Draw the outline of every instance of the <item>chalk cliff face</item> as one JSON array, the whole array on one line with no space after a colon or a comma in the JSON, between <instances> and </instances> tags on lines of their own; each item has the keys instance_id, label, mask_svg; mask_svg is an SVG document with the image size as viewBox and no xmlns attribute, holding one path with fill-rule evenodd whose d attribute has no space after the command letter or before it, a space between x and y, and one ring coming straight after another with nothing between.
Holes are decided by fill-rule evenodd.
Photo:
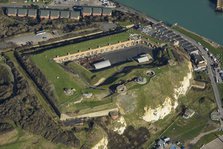
<instances>
[{"instance_id":1,"label":"chalk cliff face","mask_svg":"<svg viewBox=\"0 0 223 149\"><path fill-rule=\"evenodd\" d=\"M192 78L192 67L190 62L188 66L189 70L189 71L180 83L180 85L175 87L173 95L174 99L169 98L171 97L166 97L165 100L162 105L159 105L155 108L148 107L144 107L144 111L145 111L143 116L142 119L148 122L154 122L160 120L158 119L162 119L169 114L170 114L173 109L177 109L176 108L178 105L178 98L181 96L186 95L186 94L190 87L190 83Z\"/></svg>"},{"instance_id":2,"label":"chalk cliff face","mask_svg":"<svg viewBox=\"0 0 223 149\"><path fill-rule=\"evenodd\" d=\"M94 147L91 148L93 149L107 149L108 140L107 137L103 137Z\"/></svg>"},{"instance_id":3,"label":"chalk cliff face","mask_svg":"<svg viewBox=\"0 0 223 149\"><path fill-rule=\"evenodd\" d=\"M121 116L117 121L118 124L119 122L119 125L114 128L114 131L121 135L122 134L123 134L125 130L127 125L125 120L124 117Z\"/></svg>"}]
</instances>

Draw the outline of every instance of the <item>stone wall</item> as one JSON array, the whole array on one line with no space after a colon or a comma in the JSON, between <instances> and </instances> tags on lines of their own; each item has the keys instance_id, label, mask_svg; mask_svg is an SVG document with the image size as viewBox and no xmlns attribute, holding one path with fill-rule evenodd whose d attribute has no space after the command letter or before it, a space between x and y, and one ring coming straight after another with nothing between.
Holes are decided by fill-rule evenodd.
<instances>
[{"instance_id":1,"label":"stone wall","mask_svg":"<svg viewBox=\"0 0 223 149\"><path fill-rule=\"evenodd\" d=\"M62 63L64 62L71 61L86 57L90 56L104 53L108 52L115 51L125 48L135 46L140 44L144 44L145 42L144 40L140 39L136 40L130 40L110 45L110 44L106 46L101 47L94 49L92 49L85 51L72 54L69 54L65 56L62 56L54 58L53 60L58 63Z\"/></svg>"}]
</instances>

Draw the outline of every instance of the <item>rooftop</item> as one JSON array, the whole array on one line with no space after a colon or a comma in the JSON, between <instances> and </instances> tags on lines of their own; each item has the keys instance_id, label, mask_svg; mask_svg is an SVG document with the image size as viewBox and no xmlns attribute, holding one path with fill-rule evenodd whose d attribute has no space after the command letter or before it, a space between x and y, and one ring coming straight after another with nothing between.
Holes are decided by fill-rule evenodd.
<instances>
[{"instance_id":1,"label":"rooftop","mask_svg":"<svg viewBox=\"0 0 223 149\"><path fill-rule=\"evenodd\" d=\"M40 10L40 16L47 17L49 16L50 12L49 10Z\"/></svg>"},{"instance_id":2,"label":"rooftop","mask_svg":"<svg viewBox=\"0 0 223 149\"><path fill-rule=\"evenodd\" d=\"M110 8L103 8L103 14L111 14L112 13L112 9Z\"/></svg>"},{"instance_id":3,"label":"rooftop","mask_svg":"<svg viewBox=\"0 0 223 149\"><path fill-rule=\"evenodd\" d=\"M61 13L60 17L63 18L69 18L70 12L71 11L61 11Z\"/></svg>"},{"instance_id":4,"label":"rooftop","mask_svg":"<svg viewBox=\"0 0 223 149\"><path fill-rule=\"evenodd\" d=\"M27 15L28 10L23 8L19 9L18 10L18 15Z\"/></svg>"},{"instance_id":5,"label":"rooftop","mask_svg":"<svg viewBox=\"0 0 223 149\"><path fill-rule=\"evenodd\" d=\"M83 13L92 13L92 8L90 7L83 7L83 11L82 9Z\"/></svg>"},{"instance_id":6,"label":"rooftop","mask_svg":"<svg viewBox=\"0 0 223 149\"><path fill-rule=\"evenodd\" d=\"M58 10L51 10L50 16L53 17L59 17L60 13Z\"/></svg>"},{"instance_id":7,"label":"rooftop","mask_svg":"<svg viewBox=\"0 0 223 149\"><path fill-rule=\"evenodd\" d=\"M7 14L12 14L16 15L17 13L17 8L7 8Z\"/></svg>"},{"instance_id":8,"label":"rooftop","mask_svg":"<svg viewBox=\"0 0 223 149\"><path fill-rule=\"evenodd\" d=\"M71 16L70 14L71 18L75 18L80 17L80 11L71 11Z\"/></svg>"},{"instance_id":9,"label":"rooftop","mask_svg":"<svg viewBox=\"0 0 223 149\"><path fill-rule=\"evenodd\" d=\"M37 14L37 9L28 9L28 16L36 16Z\"/></svg>"},{"instance_id":10,"label":"rooftop","mask_svg":"<svg viewBox=\"0 0 223 149\"><path fill-rule=\"evenodd\" d=\"M94 66L96 70L104 68L111 66L111 64L109 60L104 60L106 61L102 61L94 64Z\"/></svg>"},{"instance_id":11,"label":"rooftop","mask_svg":"<svg viewBox=\"0 0 223 149\"><path fill-rule=\"evenodd\" d=\"M93 8L93 14L96 13L102 13L102 8Z\"/></svg>"}]
</instances>

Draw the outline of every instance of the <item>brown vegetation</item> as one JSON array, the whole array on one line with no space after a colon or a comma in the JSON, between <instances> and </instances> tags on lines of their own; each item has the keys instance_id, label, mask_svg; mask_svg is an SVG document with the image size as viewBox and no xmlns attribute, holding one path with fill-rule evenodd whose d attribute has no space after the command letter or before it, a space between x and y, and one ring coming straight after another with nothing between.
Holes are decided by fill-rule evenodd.
<instances>
[{"instance_id":1,"label":"brown vegetation","mask_svg":"<svg viewBox=\"0 0 223 149\"><path fill-rule=\"evenodd\" d=\"M14 95L10 98L0 103L0 115L1 123L9 123L13 124L25 130L44 137L46 139L51 141L55 143L60 143L71 146L77 146L79 145L79 141L74 135L72 131L68 131L64 130L61 128L61 124L54 119L50 116L48 114L42 106L38 103L38 99L37 98L32 92L30 89L29 85L27 82L21 75L10 60L7 59L7 64L11 67L15 82L16 82L14 91ZM9 127L5 124L3 128Z\"/></svg>"}]
</instances>

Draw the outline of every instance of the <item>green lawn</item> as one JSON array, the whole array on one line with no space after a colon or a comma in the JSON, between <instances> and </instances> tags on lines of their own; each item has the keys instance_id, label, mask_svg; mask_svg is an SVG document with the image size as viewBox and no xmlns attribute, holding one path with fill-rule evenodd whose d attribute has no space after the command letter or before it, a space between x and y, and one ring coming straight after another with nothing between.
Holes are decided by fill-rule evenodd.
<instances>
[{"instance_id":1,"label":"green lawn","mask_svg":"<svg viewBox=\"0 0 223 149\"><path fill-rule=\"evenodd\" d=\"M56 56L63 56L68 54L68 53L72 54L73 53L77 53L75 52L89 50L89 48L93 49L98 47L99 46L104 46L109 44L118 43L120 41L124 41L128 40L129 36L129 32L124 32L122 33L121 33L113 35L100 38L87 41L81 42L76 44L72 44L57 48L52 49L44 52L44 53L39 54L37 55L45 56L49 58L54 58Z\"/></svg>"},{"instance_id":2,"label":"green lawn","mask_svg":"<svg viewBox=\"0 0 223 149\"><path fill-rule=\"evenodd\" d=\"M31 59L43 73L54 88L54 93L57 98L57 102L59 106L62 106L68 103L73 102L79 100L80 95L85 91L86 86L84 82L80 78L76 77L72 74L64 70L60 65L56 63L51 59L57 55L61 55L59 56L65 55L68 53L74 53L78 51L84 50L88 50L90 48L96 48L100 45L101 46L107 45L109 43L116 43L120 41L124 41L128 39L129 35L128 31L123 33L122 33L106 37L96 39L79 43L77 44L68 45L63 47L53 49L43 52L43 53L31 56ZM64 88L75 88L76 90L75 94L72 96L66 96L64 93ZM89 77L89 73L88 75L84 78Z\"/></svg>"},{"instance_id":3,"label":"green lawn","mask_svg":"<svg viewBox=\"0 0 223 149\"><path fill-rule=\"evenodd\" d=\"M10 1L8 0L0 0L0 3L8 3Z\"/></svg>"},{"instance_id":4,"label":"green lawn","mask_svg":"<svg viewBox=\"0 0 223 149\"><path fill-rule=\"evenodd\" d=\"M180 140L178 141L185 142L193 138L200 134L202 131L206 131L207 130L212 129L211 125L207 125L209 120L211 122L210 118L210 114L216 107L212 90L209 86L207 89L203 91L195 90L194 89L190 90L186 96L181 99L180 98L181 105L185 105L185 106L195 110L195 114L192 118L188 119L184 119L181 117L178 118L175 123L173 123L169 129L168 128L164 134L164 135L169 137L175 140ZM202 97L206 98L205 99L203 103L200 103L200 98Z\"/></svg>"},{"instance_id":5,"label":"green lawn","mask_svg":"<svg viewBox=\"0 0 223 149\"><path fill-rule=\"evenodd\" d=\"M17 134L15 137L16 137L16 139L12 139L15 141L7 140L9 141L8 143L6 142L3 144L0 143L0 148L3 149L21 149L30 148L35 149L46 148L63 149L69 149L71 148L61 144L54 144L49 141L46 140L40 136L36 135L34 135L30 133L24 131L19 128L16 128ZM7 137L7 132L6 135L5 133L6 137ZM2 136L0 135L0 137L4 137Z\"/></svg>"}]
</instances>

